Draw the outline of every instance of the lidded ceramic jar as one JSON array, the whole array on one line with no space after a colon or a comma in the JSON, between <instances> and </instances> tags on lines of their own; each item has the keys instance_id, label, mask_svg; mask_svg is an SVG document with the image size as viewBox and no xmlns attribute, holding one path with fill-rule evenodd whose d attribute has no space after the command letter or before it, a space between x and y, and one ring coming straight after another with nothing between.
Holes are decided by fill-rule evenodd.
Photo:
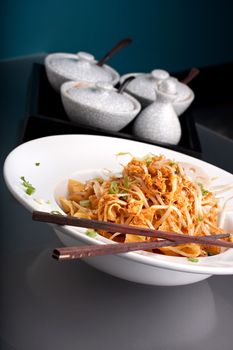
<instances>
[{"instance_id":1,"label":"lidded ceramic jar","mask_svg":"<svg viewBox=\"0 0 233 350\"><path fill-rule=\"evenodd\" d=\"M156 91L160 83L167 79L173 80L176 85L176 97L173 102L174 108L178 116L182 114L190 105L194 99L194 95L193 91L189 87L189 86L179 81L174 77L170 76L168 72L164 70L158 69L154 69L150 74L138 73L130 73L122 76L120 80L121 83L125 81L129 76L135 76L135 78L130 82L125 90L126 91L137 99L138 99L142 106L142 107L146 107L156 100Z\"/></svg>"},{"instance_id":2,"label":"lidded ceramic jar","mask_svg":"<svg viewBox=\"0 0 233 350\"><path fill-rule=\"evenodd\" d=\"M169 73L164 70L159 69L155 69L150 73L146 74L142 73L133 73L125 75L121 78L121 83L125 80L130 76L135 76L135 80L134 78L127 86L125 90L126 91L137 99L141 103L142 107L146 107L147 106L155 100L156 98L155 86L163 80L168 78L169 77Z\"/></svg>"},{"instance_id":3,"label":"lidded ceramic jar","mask_svg":"<svg viewBox=\"0 0 233 350\"><path fill-rule=\"evenodd\" d=\"M180 116L190 105L193 102L194 98L194 94L191 88L189 88L189 86L181 82L179 82L177 78L173 77L169 78L176 84L176 96L174 100L173 101L173 106L178 116Z\"/></svg>"},{"instance_id":4,"label":"lidded ceramic jar","mask_svg":"<svg viewBox=\"0 0 233 350\"><path fill-rule=\"evenodd\" d=\"M133 127L133 133L138 136L149 140L157 143L174 144L178 144L180 140L181 136L181 126L177 115L175 111L173 106L173 102L177 96L177 91L176 84L173 80L169 78L161 82L156 88L156 100L143 110L137 117L134 122Z\"/></svg>"},{"instance_id":5,"label":"lidded ceramic jar","mask_svg":"<svg viewBox=\"0 0 233 350\"><path fill-rule=\"evenodd\" d=\"M98 66L94 56L88 53L84 52L80 52L77 54L56 53L48 55L45 59L45 66L48 79L51 84L55 90L59 91L62 84L67 81L84 81L94 83L100 81L105 81L110 83L113 85L117 84L119 80L119 74L114 69L107 65Z\"/></svg>"},{"instance_id":6,"label":"lidded ceramic jar","mask_svg":"<svg viewBox=\"0 0 233 350\"><path fill-rule=\"evenodd\" d=\"M61 94L63 105L68 116L73 121L85 125L102 129L108 131L118 131L123 128L132 121L139 112L141 108L140 104L136 99L124 92L120 93L110 84L106 82L99 82L86 84L74 82L65 82L61 88Z\"/></svg>"}]
</instances>

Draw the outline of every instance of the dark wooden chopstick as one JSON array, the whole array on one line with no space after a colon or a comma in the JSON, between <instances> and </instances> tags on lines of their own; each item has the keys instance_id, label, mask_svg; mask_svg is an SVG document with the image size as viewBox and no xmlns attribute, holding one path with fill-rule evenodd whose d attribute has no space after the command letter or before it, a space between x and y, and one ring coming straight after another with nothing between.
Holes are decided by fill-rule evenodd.
<instances>
[{"instance_id":1,"label":"dark wooden chopstick","mask_svg":"<svg viewBox=\"0 0 233 350\"><path fill-rule=\"evenodd\" d=\"M181 243L181 241L187 243L194 243L210 245L214 245L226 247L233 247L233 243L221 240L218 238L226 238L230 236L228 233L219 234L215 234L208 236L190 236L177 233L156 230L145 228L113 223L109 222L80 218L67 215L55 214L39 211L33 211L32 216L33 220L61 225L67 225L102 230L113 233L117 232L151 237L160 238Z\"/></svg>"},{"instance_id":2,"label":"dark wooden chopstick","mask_svg":"<svg viewBox=\"0 0 233 350\"><path fill-rule=\"evenodd\" d=\"M141 242L121 243L110 244L92 245L86 245L70 247L66 247L58 248L54 249L52 256L56 259L61 261L79 259L83 258L90 257L105 255L110 255L135 251L142 250L147 250L156 249L160 248L165 247L177 246L181 244L187 243L186 239L176 241L163 240L155 241L145 241ZM231 243L231 247L233 247L233 243Z\"/></svg>"},{"instance_id":3,"label":"dark wooden chopstick","mask_svg":"<svg viewBox=\"0 0 233 350\"><path fill-rule=\"evenodd\" d=\"M33 220L60 225L67 225L102 230L113 233L117 232L122 233L126 233L143 236L153 237L161 239L156 241L149 241L125 243L102 244L98 245L85 245L79 246L58 248L54 249L52 256L56 259L62 261L82 258L94 256L118 254L132 251L157 249L162 247L175 246L187 243L196 243L206 245L212 245L233 248L233 243L222 240L219 238L226 238L231 235L227 233L221 234L214 234L210 236L190 236L177 233L155 230L145 228L107 222L79 218L71 216L38 211L34 211L32 215Z\"/></svg>"},{"instance_id":4,"label":"dark wooden chopstick","mask_svg":"<svg viewBox=\"0 0 233 350\"><path fill-rule=\"evenodd\" d=\"M175 246L180 244L180 242L172 242L168 240L161 240L159 241L150 241L126 243L100 244L102 245L86 245L70 247L66 247L58 248L54 249L52 256L58 260L70 260L88 257L98 256L105 255L110 255L129 252L131 251L155 249L163 247L171 246Z\"/></svg>"}]
</instances>

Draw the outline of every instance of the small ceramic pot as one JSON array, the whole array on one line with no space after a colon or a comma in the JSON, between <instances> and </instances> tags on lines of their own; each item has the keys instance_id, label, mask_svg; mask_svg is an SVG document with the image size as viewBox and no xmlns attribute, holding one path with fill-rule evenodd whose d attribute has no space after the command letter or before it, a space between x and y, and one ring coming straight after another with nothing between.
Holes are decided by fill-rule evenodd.
<instances>
[{"instance_id":1,"label":"small ceramic pot","mask_svg":"<svg viewBox=\"0 0 233 350\"><path fill-rule=\"evenodd\" d=\"M171 76L170 80L171 79L175 82L176 86L176 96L172 103L175 111L178 116L179 116L184 113L191 104L193 102L195 95L194 97L194 93L189 87L189 86L178 81L179 80Z\"/></svg>"},{"instance_id":2,"label":"small ceramic pot","mask_svg":"<svg viewBox=\"0 0 233 350\"><path fill-rule=\"evenodd\" d=\"M104 82L99 82L95 84L80 83L74 82L67 82L62 85L61 90L62 103L69 118L74 122L81 123L81 124L98 128L108 131L119 131L132 121L140 111L141 107L140 103L136 99L124 92L120 94L111 84Z\"/></svg>"},{"instance_id":3,"label":"small ceramic pot","mask_svg":"<svg viewBox=\"0 0 233 350\"><path fill-rule=\"evenodd\" d=\"M141 103L142 107L146 107L150 104L155 101L156 97L155 86L163 80L168 78L169 77L169 73L163 70L158 69L154 69L151 73L146 74L144 73L130 73L125 75L121 77L120 82L123 83L128 77L132 76L136 77L126 86L128 87L124 90L133 96Z\"/></svg>"},{"instance_id":4,"label":"small ceramic pot","mask_svg":"<svg viewBox=\"0 0 233 350\"><path fill-rule=\"evenodd\" d=\"M131 73L124 75L119 79L121 83L130 76L135 76L135 79L130 82L125 90L139 101L144 108L148 106L156 100L156 90L161 83L168 78L173 80L176 85L176 97L174 98L173 105L177 115L180 116L190 105L194 99L194 93L187 85L180 82L175 77L171 77L167 71L156 69L149 74L139 73Z\"/></svg>"},{"instance_id":5,"label":"small ceramic pot","mask_svg":"<svg viewBox=\"0 0 233 350\"><path fill-rule=\"evenodd\" d=\"M134 122L133 127L133 133L137 136L147 139L154 142L159 143L171 144L175 145L179 143L181 136L181 126L177 115L172 104L176 96L176 83L170 79L166 79L160 84L158 86L156 90L156 100L143 110L137 117Z\"/></svg>"},{"instance_id":6,"label":"small ceramic pot","mask_svg":"<svg viewBox=\"0 0 233 350\"><path fill-rule=\"evenodd\" d=\"M100 81L110 82L113 86L118 83L120 77L116 70L107 65L99 66L95 63L97 63L93 55L83 52L79 52L78 54L58 53L51 54L45 57L45 66L48 79L50 83L56 91L60 92L60 88L63 83L69 81L85 81L93 83Z\"/></svg>"}]
</instances>

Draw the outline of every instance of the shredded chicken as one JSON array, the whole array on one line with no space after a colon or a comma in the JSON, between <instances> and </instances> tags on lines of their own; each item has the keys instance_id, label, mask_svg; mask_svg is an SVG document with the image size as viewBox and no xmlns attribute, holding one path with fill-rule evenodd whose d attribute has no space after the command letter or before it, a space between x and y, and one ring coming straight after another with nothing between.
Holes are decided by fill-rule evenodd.
<instances>
[{"instance_id":1,"label":"shredded chicken","mask_svg":"<svg viewBox=\"0 0 233 350\"><path fill-rule=\"evenodd\" d=\"M172 232L178 232L185 235L206 236L212 234L224 233L217 223L218 213L218 201L214 193L204 188L202 184L193 182L186 176L181 164L165 158L163 155L157 156L151 155L140 159L134 158L124 167L120 177L111 175L106 181L102 178L89 180L84 184L72 179L68 185L68 198L60 198L60 202L63 209L67 214L99 220L150 228ZM168 255L192 257L205 256L220 253L221 248L217 247L212 248L193 243L159 249L160 253ZM117 242L141 241L155 239L147 237L124 234L111 234L107 232L99 231L100 234ZM81 205L85 201L85 208Z\"/></svg>"}]
</instances>

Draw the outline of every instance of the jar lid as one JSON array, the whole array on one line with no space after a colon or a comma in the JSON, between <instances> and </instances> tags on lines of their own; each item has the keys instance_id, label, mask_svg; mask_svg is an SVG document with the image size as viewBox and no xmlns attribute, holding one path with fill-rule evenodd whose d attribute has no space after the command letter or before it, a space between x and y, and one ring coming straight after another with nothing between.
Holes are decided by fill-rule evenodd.
<instances>
[{"instance_id":1,"label":"jar lid","mask_svg":"<svg viewBox=\"0 0 233 350\"><path fill-rule=\"evenodd\" d=\"M142 74L140 75L139 75L128 84L126 90L128 92L141 97L152 100L155 100L156 96L155 89L155 81L151 75L149 74Z\"/></svg>"},{"instance_id":2,"label":"jar lid","mask_svg":"<svg viewBox=\"0 0 233 350\"><path fill-rule=\"evenodd\" d=\"M113 77L110 71L105 68L104 66L100 67L101 66L96 65L96 61L93 55L85 52L80 52L76 55L68 54L57 54L51 55L50 64L51 66L56 72L70 80L76 80L92 82L101 81L109 81L109 82L113 81Z\"/></svg>"},{"instance_id":3,"label":"jar lid","mask_svg":"<svg viewBox=\"0 0 233 350\"><path fill-rule=\"evenodd\" d=\"M152 70L151 74L155 80L156 79L157 81L161 81L166 79L169 78L170 75L169 74L167 71L160 69L154 69L156 70Z\"/></svg>"},{"instance_id":4,"label":"jar lid","mask_svg":"<svg viewBox=\"0 0 233 350\"><path fill-rule=\"evenodd\" d=\"M152 101L156 99L156 92L155 90L158 83L168 78L169 77L169 73L164 70L160 69L156 69L151 72L152 73L142 74L138 75L136 78L129 83L126 90L135 95L142 97L146 99L152 100Z\"/></svg>"},{"instance_id":5,"label":"jar lid","mask_svg":"<svg viewBox=\"0 0 233 350\"><path fill-rule=\"evenodd\" d=\"M76 86L71 87L67 92L72 99L78 103L90 107L96 108L96 109L112 113L117 112L126 112L133 111L135 108L134 104L131 99L128 95L124 93L122 94L117 92L117 90L110 83L104 82L98 82L90 87L79 88Z\"/></svg>"},{"instance_id":6,"label":"jar lid","mask_svg":"<svg viewBox=\"0 0 233 350\"><path fill-rule=\"evenodd\" d=\"M169 78L170 79L168 79L161 81L162 82L158 84L158 91L159 91L165 94L173 96L177 95L177 85L173 80Z\"/></svg>"},{"instance_id":7,"label":"jar lid","mask_svg":"<svg viewBox=\"0 0 233 350\"><path fill-rule=\"evenodd\" d=\"M171 80L175 83L176 87L177 97L176 95L175 102L182 102L190 98L193 94L192 90L185 84L180 82L179 82L177 78L172 77Z\"/></svg>"}]
</instances>

